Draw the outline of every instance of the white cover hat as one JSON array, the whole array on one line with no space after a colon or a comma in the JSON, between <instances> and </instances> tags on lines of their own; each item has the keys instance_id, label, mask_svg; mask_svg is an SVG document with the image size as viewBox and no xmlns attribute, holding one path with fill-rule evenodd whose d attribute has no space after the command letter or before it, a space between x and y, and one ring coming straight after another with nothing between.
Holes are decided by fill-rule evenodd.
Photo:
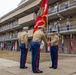
<instances>
[{"instance_id":1,"label":"white cover hat","mask_svg":"<svg viewBox=\"0 0 76 75\"><path fill-rule=\"evenodd\" d=\"M23 27L23 30L30 29L27 27Z\"/></svg>"}]
</instances>

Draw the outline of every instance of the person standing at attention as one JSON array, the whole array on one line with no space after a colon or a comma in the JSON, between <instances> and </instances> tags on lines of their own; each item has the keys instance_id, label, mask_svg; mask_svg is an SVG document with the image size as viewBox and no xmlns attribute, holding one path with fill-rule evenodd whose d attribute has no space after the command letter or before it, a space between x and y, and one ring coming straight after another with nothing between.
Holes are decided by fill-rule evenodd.
<instances>
[{"instance_id":1,"label":"person standing at attention","mask_svg":"<svg viewBox=\"0 0 76 75\"><path fill-rule=\"evenodd\" d=\"M19 45L21 50L20 63L20 68L22 69L27 68L29 68L25 66L27 57L28 44L28 27L24 27L23 30L18 36Z\"/></svg>"},{"instance_id":2,"label":"person standing at attention","mask_svg":"<svg viewBox=\"0 0 76 75\"><path fill-rule=\"evenodd\" d=\"M50 54L52 62L52 66L49 68L57 69L58 63L58 48L59 36L58 38L56 29L52 29L53 34L52 35L50 38L51 38L51 42L49 43L51 43Z\"/></svg>"},{"instance_id":3,"label":"person standing at attention","mask_svg":"<svg viewBox=\"0 0 76 75\"><path fill-rule=\"evenodd\" d=\"M32 55L32 69L33 73L43 73L43 71L39 70L39 66L40 54L40 45L42 41L42 40L47 44L46 38L44 32L43 34L44 27L42 26L38 26L38 30L34 33L33 38L31 45Z\"/></svg>"}]
</instances>

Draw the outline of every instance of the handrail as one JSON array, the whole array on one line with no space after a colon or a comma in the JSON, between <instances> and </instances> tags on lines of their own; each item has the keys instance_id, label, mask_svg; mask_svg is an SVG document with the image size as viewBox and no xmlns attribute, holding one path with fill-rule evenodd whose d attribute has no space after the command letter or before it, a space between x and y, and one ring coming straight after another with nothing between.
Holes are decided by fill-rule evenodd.
<instances>
[{"instance_id":1,"label":"handrail","mask_svg":"<svg viewBox=\"0 0 76 75\"><path fill-rule=\"evenodd\" d=\"M76 6L76 0L72 0L74 1L71 0L69 1L67 1L57 5L57 7L55 6L49 8L49 14L50 14L62 11L63 10L68 9L68 8ZM67 3L66 4L66 2L67 2ZM56 7L56 8L55 9L55 7Z\"/></svg>"},{"instance_id":2,"label":"handrail","mask_svg":"<svg viewBox=\"0 0 76 75\"><path fill-rule=\"evenodd\" d=\"M10 29L14 28L18 26L19 26L18 21L11 23L7 25L3 26L0 28L0 32Z\"/></svg>"},{"instance_id":3,"label":"handrail","mask_svg":"<svg viewBox=\"0 0 76 75\"><path fill-rule=\"evenodd\" d=\"M0 41L3 41L16 39L18 38L18 34L13 34L15 35L8 35L0 36Z\"/></svg>"},{"instance_id":4,"label":"handrail","mask_svg":"<svg viewBox=\"0 0 76 75\"><path fill-rule=\"evenodd\" d=\"M76 21L71 21L73 22L70 22L69 28L68 25L65 23L60 24L59 28L59 32L64 31L69 31L75 29L76 29ZM50 34L51 32L53 31L49 29L50 30L48 30ZM58 25L56 29L58 30Z\"/></svg>"}]
</instances>

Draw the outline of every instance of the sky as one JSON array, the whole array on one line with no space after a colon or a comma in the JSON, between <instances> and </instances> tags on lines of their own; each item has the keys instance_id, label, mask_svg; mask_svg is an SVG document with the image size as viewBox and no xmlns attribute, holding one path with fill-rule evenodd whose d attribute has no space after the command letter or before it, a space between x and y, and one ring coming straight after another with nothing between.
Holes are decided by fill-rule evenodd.
<instances>
[{"instance_id":1,"label":"sky","mask_svg":"<svg viewBox=\"0 0 76 75\"><path fill-rule=\"evenodd\" d=\"M0 0L0 17L1 17L9 12L17 7L21 0Z\"/></svg>"}]
</instances>

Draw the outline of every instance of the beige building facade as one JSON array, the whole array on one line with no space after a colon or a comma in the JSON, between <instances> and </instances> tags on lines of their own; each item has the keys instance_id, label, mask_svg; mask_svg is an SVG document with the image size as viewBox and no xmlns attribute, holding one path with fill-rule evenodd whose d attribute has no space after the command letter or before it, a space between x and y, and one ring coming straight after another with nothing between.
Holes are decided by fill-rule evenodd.
<instances>
[{"instance_id":1,"label":"beige building facade","mask_svg":"<svg viewBox=\"0 0 76 75\"><path fill-rule=\"evenodd\" d=\"M29 37L29 41L30 43L32 38L33 32L33 30L36 17L37 12L39 9L39 5L40 7L41 0L23 0L19 3L18 7L7 14L1 17L0 22L0 46L4 46L4 48L11 50L19 50L18 39L18 33L22 31L22 29L24 26L28 26L30 30L29 31L28 33ZM49 4L48 15L49 13L48 19L49 25L48 23L49 35L51 35L52 29L52 28L56 28L57 29L59 34L61 35L60 38L63 34L64 38L64 49L65 53L71 53L70 46L70 36L72 33L73 49L73 53L76 53L76 42L75 44L76 38L76 0L49 0ZM61 52L63 52L62 49L62 40L60 40L59 45L59 52L63 53Z\"/></svg>"}]
</instances>

